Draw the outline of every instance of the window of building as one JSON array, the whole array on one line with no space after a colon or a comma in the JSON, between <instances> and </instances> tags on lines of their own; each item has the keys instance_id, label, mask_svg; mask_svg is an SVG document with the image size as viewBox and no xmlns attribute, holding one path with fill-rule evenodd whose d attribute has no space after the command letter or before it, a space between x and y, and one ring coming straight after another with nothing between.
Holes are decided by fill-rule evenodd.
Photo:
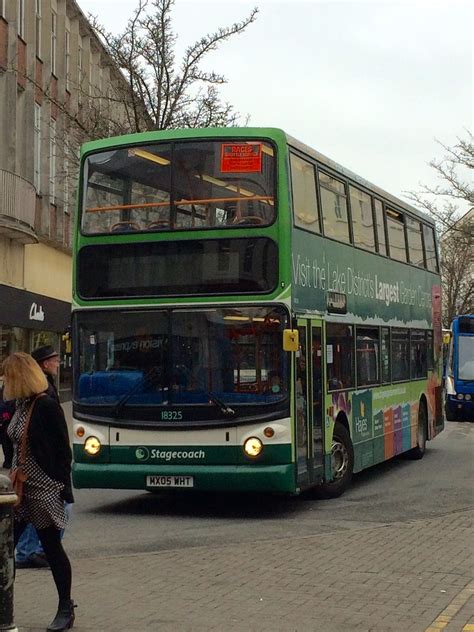
<instances>
[{"instance_id":1,"label":"window of building","mask_svg":"<svg viewBox=\"0 0 474 632\"><path fill-rule=\"evenodd\" d=\"M92 98L93 76L93 60L92 55L90 55L89 62L88 84L87 89L89 107L93 108L92 107Z\"/></svg>"},{"instance_id":2,"label":"window of building","mask_svg":"<svg viewBox=\"0 0 474 632\"><path fill-rule=\"evenodd\" d=\"M392 364L392 382L400 381L410 379L410 346L409 329L398 329L394 328L392 331L391 350Z\"/></svg>"},{"instance_id":3,"label":"window of building","mask_svg":"<svg viewBox=\"0 0 474 632\"><path fill-rule=\"evenodd\" d=\"M25 352L30 352L29 339L29 330L27 329L14 326L10 326L0 325L0 364L12 353L20 351Z\"/></svg>"},{"instance_id":4,"label":"window of building","mask_svg":"<svg viewBox=\"0 0 474 632\"><path fill-rule=\"evenodd\" d=\"M350 237L348 216L347 209L347 202L344 183L322 172L319 172L319 179L324 230L326 236L333 238L346 243L350 243Z\"/></svg>"},{"instance_id":5,"label":"window of building","mask_svg":"<svg viewBox=\"0 0 474 632\"><path fill-rule=\"evenodd\" d=\"M17 31L19 36L24 40L25 32L25 0L17 0Z\"/></svg>"},{"instance_id":6,"label":"window of building","mask_svg":"<svg viewBox=\"0 0 474 632\"><path fill-rule=\"evenodd\" d=\"M35 52L37 57L41 59L41 29L42 25L41 4L41 0L36 0L35 21Z\"/></svg>"},{"instance_id":7,"label":"window of building","mask_svg":"<svg viewBox=\"0 0 474 632\"><path fill-rule=\"evenodd\" d=\"M56 190L56 121L51 118L50 129L49 158L49 163L50 167L49 172L49 198L51 204L55 204Z\"/></svg>"},{"instance_id":8,"label":"window of building","mask_svg":"<svg viewBox=\"0 0 474 632\"><path fill-rule=\"evenodd\" d=\"M385 226L382 202L378 200L374 200L375 222L376 222L378 245L378 252L383 255L387 257L387 244L385 230Z\"/></svg>"},{"instance_id":9,"label":"window of building","mask_svg":"<svg viewBox=\"0 0 474 632\"><path fill-rule=\"evenodd\" d=\"M102 111L103 104L102 101L104 88L104 84L103 67L99 65L98 80L98 85L97 94L98 98L96 99L97 103L97 108L99 115Z\"/></svg>"},{"instance_id":10,"label":"window of building","mask_svg":"<svg viewBox=\"0 0 474 632\"><path fill-rule=\"evenodd\" d=\"M81 104L82 102L82 93L83 87L82 85L84 77L83 61L83 46L82 39L83 38L79 37L78 44L78 103Z\"/></svg>"},{"instance_id":11,"label":"window of building","mask_svg":"<svg viewBox=\"0 0 474 632\"><path fill-rule=\"evenodd\" d=\"M350 193L351 210L354 245L373 252L375 251L375 238L372 211L371 196L350 185L349 189Z\"/></svg>"},{"instance_id":12,"label":"window of building","mask_svg":"<svg viewBox=\"0 0 474 632\"><path fill-rule=\"evenodd\" d=\"M56 59L57 37L57 14L53 11L51 15L52 20L51 23L51 70L52 74L56 75Z\"/></svg>"},{"instance_id":13,"label":"window of building","mask_svg":"<svg viewBox=\"0 0 474 632\"><path fill-rule=\"evenodd\" d=\"M390 329L383 327L381 330L381 374L382 382L386 383L390 382L391 378L390 364Z\"/></svg>"},{"instance_id":14,"label":"window of building","mask_svg":"<svg viewBox=\"0 0 474 632\"><path fill-rule=\"evenodd\" d=\"M427 349L426 332L421 330L411 330L411 341L410 345L411 351L411 378L414 379L422 378L427 376Z\"/></svg>"},{"instance_id":15,"label":"window of building","mask_svg":"<svg viewBox=\"0 0 474 632\"><path fill-rule=\"evenodd\" d=\"M425 256L426 266L428 270L435 272L439 271L437 258L436 251L435 241L433 228L423 224L423 234L424 240Z\"/></svg>"},{"instance_id":16,"label":"window of building","mask_svg":"<svg viewBox=\"0 0 474 632\"><path fill-rule=\"evenodd\" d=\"M291 167L292 189L294 217L296 225L316 233L320 233L319 212L316 190L314 165L294 155L292 153L290 159Z\"/></svg>"},{"instance_id":17,"label":"window of building","mask_svg":"<svg viewBox=\"0 0 474 632\"><path fill-rule=\"evenodd\" d=\"M408 241L409 258L410 262L420 267L424 267L423 245L422 238L422 232L421 223L406 216L407 235Z\"/></svg>"},{"instance_id":18,"label":"window of building","mask_svg":"<svg viewBox=\"0 0 474 632\"><path fill-rule=\"evenodd\" d=\"M392 258L398 261L406 262L407 260L406 246L404 224L404 217L402 213L387 208L386 213L389 246L391 259Z\"/></svg>"},{"instance_id":19,"label":"window of building","mask_svg":"<svg viewBox=\"0 0 474 632\"><path fill-rule=\"evenodd\" d=\"M70 62L71 58L70 45L70 33L67 29L65 32L65 86L66 90L70 91Z\"/></svg>"},{"instance_id":20,"label":"window of building","mask_svg":"<svg viewBox=\"0 0 474 632\"><path fill-rule=\"evenodd\" d=\"M373 328L357 327L356 346L357 385L357 387L380 383L379 370L380 363L379 344L379 332L378 328Z\"/></svg>"},{"instance_id":21,"label":"window of building","mask_svg":"<svg viewBox=\"0 0 474 632\"><path fill-rule=\"evenodd\" d=\"M354 341L353 326L341 324L327 323L327 338L326 349L327 369L328 389L332 390L345 389L354 386L354 356L353 345Z\"/></svg>"},{"instance_id":22,"label":"window of building","mask_svg":"<svg viewBox=\"0 0 474 632\"><path fill-rule=\"evenodd\" d=\"M64 144L63 148L64 154L63 160L64 166L63 191L63 209L64 213L69 213L69 179L70 175L69 164L69 135L70 134L66 133L64 139Z\"/></svg>"},{"instance_id":23,"label":"window of building","mask_svg":"<svg viewBox=\"0 0 474 632\"><path fill-rule=\"evenodd\" d=\"M35 102L34 111L34 185L36 189L36 194L41 195L41 106Z\"/></svg>"}]
</instances>

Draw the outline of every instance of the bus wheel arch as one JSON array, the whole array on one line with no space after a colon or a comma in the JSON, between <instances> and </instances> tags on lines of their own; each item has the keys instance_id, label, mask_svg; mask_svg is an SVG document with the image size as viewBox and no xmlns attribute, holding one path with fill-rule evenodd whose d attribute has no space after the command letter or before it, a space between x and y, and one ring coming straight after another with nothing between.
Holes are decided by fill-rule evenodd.
<instances>
[{"instance_id":1,"label":"bus wheel arch","mask_svg":"<svg viewBox=\"0 0 474 632\"><path fill-rule=\"evenodd\" d=\"M418 460L424 457L426 449L426 443L428 436L428 410L427 401L424 393L420 398L418 410L417 433L417 442L416 446L407 452L407 457L414 460Z\"/></svg>"},{"instance_id":2,"label":"bus wheel arch","mask_svg":"<svg viewBox=\"0 0 474 632\"><path fill-rule=\"evenodd\" d=\"M339 497L348 487L352 479L354 464L354 453L353 446L350 434L348 419L344 413L340 412L337 417L333 430L331 454L333 473L334 478L330 481L326 481L318 486L315 491L317 497L326 499Z\"/></svg>"}]
</instances>

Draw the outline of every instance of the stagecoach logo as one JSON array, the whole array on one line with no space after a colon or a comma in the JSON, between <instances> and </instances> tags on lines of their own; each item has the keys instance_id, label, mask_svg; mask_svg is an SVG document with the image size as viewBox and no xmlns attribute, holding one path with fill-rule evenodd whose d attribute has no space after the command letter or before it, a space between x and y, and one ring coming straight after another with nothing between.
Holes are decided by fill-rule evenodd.
<instances>
[{"instance_id":1,"label":"stagecoach logo","mask_svg":"<svg viewBox=\"0 0 474 632\"><path fill-rule=\"evenodd\" d=\"M145 447L140 447L136 449L135 454L136 458L141 461L148 460L149 456L149 450Z\"/></svg>"}]
</instances>

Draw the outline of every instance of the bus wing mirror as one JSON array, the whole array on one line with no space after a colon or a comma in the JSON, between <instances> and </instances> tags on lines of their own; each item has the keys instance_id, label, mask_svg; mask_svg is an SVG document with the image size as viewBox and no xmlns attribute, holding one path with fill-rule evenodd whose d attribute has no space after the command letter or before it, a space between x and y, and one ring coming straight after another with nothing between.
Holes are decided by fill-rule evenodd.
<instances>
[{"instance_id":1,"label":"bus wing mirror","mask_svg":"<svg viewBox=\"0 0 474 632\"><path fill-rule=\"evenodd\" d=\"M284 351L295 352L299 349L299 333L297 329L285 329L283 332L283 347Z\"/></svg>"}]
</instances>

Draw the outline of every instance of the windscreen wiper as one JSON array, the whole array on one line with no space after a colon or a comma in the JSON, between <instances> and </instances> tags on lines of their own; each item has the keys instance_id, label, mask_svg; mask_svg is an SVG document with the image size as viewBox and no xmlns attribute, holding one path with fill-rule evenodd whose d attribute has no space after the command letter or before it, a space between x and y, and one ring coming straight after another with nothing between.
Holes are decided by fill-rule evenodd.
<instances>
[{"instance_id":1,"label":"windscreen wiper","mask_svg":"<svg viewBox=\"0 0 474 632\"><path fill-rule=\"evenodd\" d=\"M114 416L118 416L118 415L127 402L138 390L146 381L150 377L157 371L157 366L155 365L144 374L140 380L136 382L128 392L124 394L113 408L112 413Z\"/></svg>"},{"instance_id":2,"label":"windscreen wiper","mask_svg":"<svg viewBox=\"0 0 474 632\"><path fill-rule=\"evenodd\" d=\"M206 394L209 398L210 402L214 403L221 411L224 415L229 416L234 416L235 414L235 410L228 406L222 401L213 393L211 392L207 392Z\"/></svg>"}]
</instances>

